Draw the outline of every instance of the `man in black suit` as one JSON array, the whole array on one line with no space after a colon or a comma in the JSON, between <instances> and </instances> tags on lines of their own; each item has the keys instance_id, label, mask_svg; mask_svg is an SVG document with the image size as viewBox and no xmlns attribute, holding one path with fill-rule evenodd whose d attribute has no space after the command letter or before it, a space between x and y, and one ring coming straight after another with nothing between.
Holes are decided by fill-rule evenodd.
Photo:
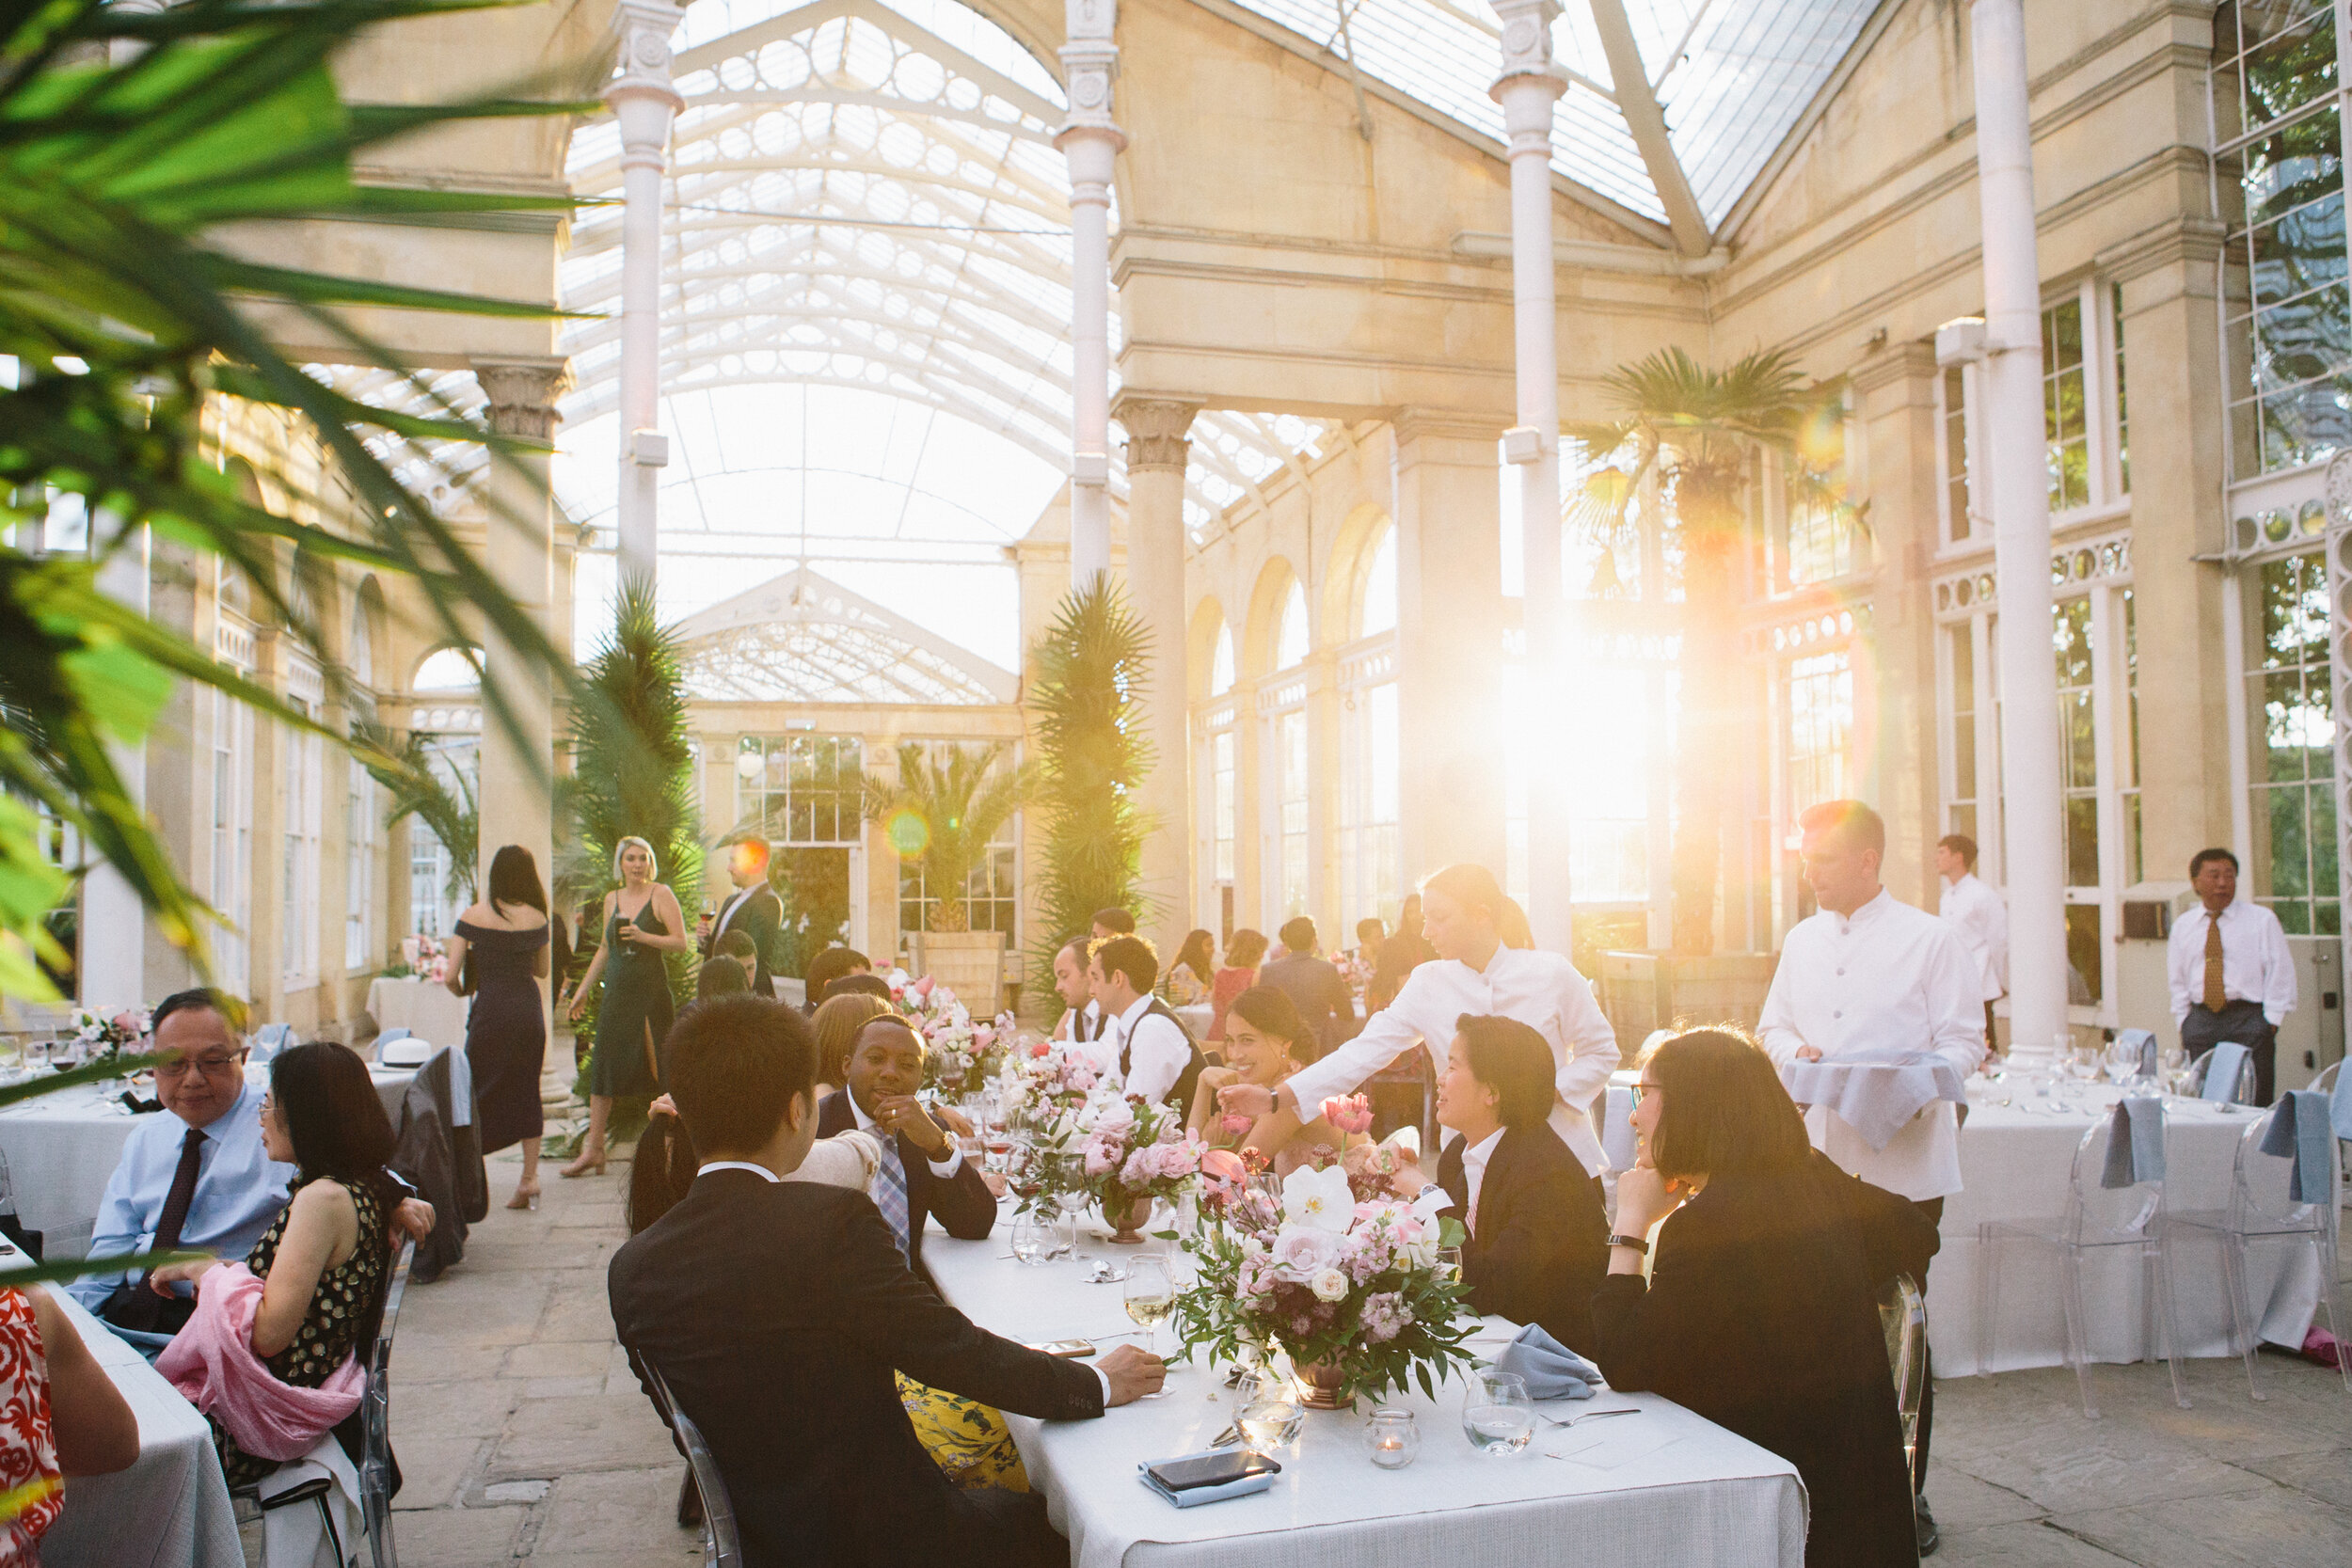
<instances>
[{"instance_id":1,"label":"man in black suit","mask_svg":"<svg viewBox=\"0 0 2352 1568\"><path fill-rule=\"evenodd\" d=\"M706 918L699 933L699 953L706 959L714 955L716 942L731 931L742 931L751 937L755 946L757 963L751 989L763 997L774 996L771 965L780 941L783 913L781 899L767 880L770 857L769 847L760 840L741 840L733 847L729 856L729 875L736 890L712 918Z\"/></svg>"},{"instance_id":2,"label":"man in black suit","mask_svg":"<svg viewBox=\"0 0 2352 1568\"><path fill-rule=\"evenodd\" d=\"M1539 1324L1563 1344L1590 1355L1592 1343L1591 1302L1608 1270L1607 1224L1599 1186L1549 1125L1557 1065L1544 1037L1529 1025L1501 1017L1463 1015L1438 1086L1437 1118L1456 1135L1441 1151L1437 1183L1451 1200L1444 1212L1463 1222L1470 1233L1463 1244L1463 1273L1474 1310ZM1393 1179L1398 1193L1416 1197L1430 1187L1419 1170L1406 1165Z\"/></svg>"},{"instance_id":3,"label":"man in black suit","mask_svg":"<svg viewBox=\"0 0 2352 1568\"><path fill-rule=\"evenodd\" d=\"M923 1038L896 1013L871 1021L861 1030L849 1054L846 1087L826 1097L818 1110L818 1136L831 1137L856 1128L873 1132L883 1146L882 1167L875 1175L871 1196L911 1267L920 1274L925 1217L935 1214L950 1235L966 1241L986 1238L996 1217L996 1200L977 1168L963 1159L956 1143L930 1117L915 1096L923 1082L926 1048Z\"/></svg>"},{"instance_id":4,"label":"man in black suit","mask_svg":"<svg viewBox=\"0 0 2352 1568\"><path fill-rule=\"evenodd\" d=\"M978 1329L907 1267L873 1203L857 1191L781 1180L800 1165L815 1138L813 1037L797 1013L761 998L721 997L683 1014L669 1039L670 1093L702 1159L688 1196L618 1251L608 1273L612 1320L636 1366L659 1370L680 1409L703 1431L727 1485L749 1568L882 1568L949 1561L1002 1568L1068 1564L1068 1546L1048 1523L1041 1495L957 1490L920 1444L895 1390L894 1369L933 1387L1043 1419L1085 1419L1158 1388L1165 1371L1158 1358L1122 1345L1092 1367L1046 1355Z\"/></svg>"}]
</instances>

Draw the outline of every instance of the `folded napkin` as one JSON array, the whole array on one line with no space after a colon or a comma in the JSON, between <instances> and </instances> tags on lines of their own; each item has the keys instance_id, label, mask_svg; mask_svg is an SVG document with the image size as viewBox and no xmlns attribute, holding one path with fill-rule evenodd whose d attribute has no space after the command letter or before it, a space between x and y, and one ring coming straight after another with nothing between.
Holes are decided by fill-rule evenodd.
<instances>
[{"instance_id":1,"label":"folded napkin","mask_svg":"<svg viewBox=\"0 0 2352 1568\"><path fill-rule=\"evenodd\" d=\"M2142 1029L2125 1029L2118 1031L2115 1038L2117 1045L2136 1048L2137 1071L2152 1078L2157 1073L2159 1053L2158 1042L2153 1031Z\"/></svg>"},{"instance_id":2,"label":"folded napkin","mask_svg":"<svg viewBox=\"0 0 2352 1568\"><path fill-rule=\"evenodd\" d=\"M1220 1500L1263 1493L1270 1489L1279 1466L1222 1484L1193 1487L1179 1491L1163 1486L1151 1473L1149 1463L1136 1465L1139 1481L1149 1489L1175 1507L1184 1509ZM1225 1455L1229 1450L1212 1449L1178 1456L1170 1461L1152 1463L1180 1463L1184 1460Z\"/></svg>"},{"instance_id":3,"label":"folded napkin","mask_svg":"<svg viewBox=\"0 0 2352 1568\"><path fill-rule=\"evenodd\" d=\"M2336 1084L2331 1096L2331 1117L2336 1137L2352 1141L2352 1074L2339 1069Z\"/></svg>"},{"instance_id":4,"label":"folded napkin","mask_svg":"<svg viewBox=\"0 0 2352 1568\"><path fill-rule=\"evenodd\" d=\"M1564 1346L1538 1324L1529 1323L1498 1354L1492 1363L1494 1370L1521 1377L1534 1400L1593 1398L1602 1379L1598 1367Z\"/></svg>"},{"instance_id":5,"label":"folded napkin","mask_svg":"<svg viewBox=\"0 0 2352 1568\"><path fill-rule=\"evenodd\" d=\"M2290 1092L2280 1098L2267 1123L2259 1148L2264 1154L2293 1158L2295 1163L2290 1174L2288 1198L2295 1203L2322 1203L2329 1200L2336 1151L2327 1096L2309 1090Z\"/></svg>"},{"instance_id":6,"label":"folded napkin","mask_svg":"<svg viewBox=\"0 0 2352 1568\"><path fill-rule=\"evenodd\" d=\"M2123 1189L2141 1182L2164 1180L2165 1161L2163 1105L2158 1098L2134 1095L2116 1103L2101 1184L2106 1189Z\"/></svg>"},{"instance_id":7,"label":"folded napkin","mask_svg":"<svg viewBox=\"0 0 2352 1568\"><path fill-rule=\"evenodd\" d=\"M2234 1099L2237 1083L2248 1053L2248 1046L2231 1041L2220 1041L2208 1053L2201 1094L2203 1101L2227 1103Z\"/></svg>"},{"instance_id":8,"label":"folded napkin","mask_svg":"<svg viewBox=\"0 0 2352 1568\"><path fill-rule=\"evenodd\" d=\"M1938 1100L1965 1104L1964 1081L1957 1069L1943 1060L1880 1061L1848 1056L1833 1060L1788 1062L1780 1072L1792 1099L1801 1106L1821 1105L1851 1125L1874 1149L1883 1150L1913 1117Z\"/></svg>"}]
</instances>

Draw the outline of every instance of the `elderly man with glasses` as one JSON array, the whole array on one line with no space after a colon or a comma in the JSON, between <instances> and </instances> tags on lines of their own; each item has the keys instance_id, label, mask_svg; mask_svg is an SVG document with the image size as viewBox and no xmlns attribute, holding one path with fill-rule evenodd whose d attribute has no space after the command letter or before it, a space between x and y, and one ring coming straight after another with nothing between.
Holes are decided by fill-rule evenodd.
<instances>
[{"instance_id":1,"label":"elderly man with glasses","mask_svg":"<svg viewBox=\"0 0 2352 1568\"><path fill-rule=\"evenodd\" d=\"M246 1044L233 1019L238 1004L215 991L194 990L172 994L156 1006L151 1022L157 1096L166 1114L142 1117L132 1132L102 1198L88 1254L93 1259L185 1248L234 1259L243 1259L286 1205L294 1166L270 1160L263 1148L258 1108L265 1088L246 1082ZM119 1272L86 1276L69 1287L78 1299L113 1326L155 1339L139 1341L151 1352L186 1323L194 1309L193 1295L161 1296L145 1288L145 1278ZM395 1224L413 1234L430 1233L431 1207L412 1199L403 1204Z\"/></svg>"}]
</instances>

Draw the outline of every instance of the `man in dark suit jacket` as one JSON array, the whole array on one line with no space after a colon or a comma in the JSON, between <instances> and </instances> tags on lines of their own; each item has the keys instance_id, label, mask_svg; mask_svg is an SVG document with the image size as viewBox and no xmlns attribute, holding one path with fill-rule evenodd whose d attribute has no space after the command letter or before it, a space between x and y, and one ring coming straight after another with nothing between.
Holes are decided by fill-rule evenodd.
<instances>
[{"instance_id":1,"label":"man in dark suit jacket","mask_svg":"<svg viewBox=\"0 0 2352 1568\"><path fill-rule=\"evenodd\" d=\"M825 1098L818 1111L818 1135L831 1137L856 1128L871 1132L886 1143L883 1170L877 1174L872 1196L912 1266L920 1274L925 1217L935 1214L950 1235L966 1241L986 1238L996 1218L996 1200L976 1167L962 1159L957 1144L927 1114L915 1095L923 1082L926 1044L903 1018L894 1014L871 1021L861 1031L850 1053L845 1087ZM891 1186L893 1155L904 1188L902 1212Z\"/></svg>"},{"instance_id":2,"label":"man in dark suit jacket","mask_svg":"<svg viewBox=\"0 0 2352 1568\"><path fill-rule=\"evenodd\" d=\"M731 931L742 931L754 939L758 964L752 981L752 990L764 997L774 995L771 965L780 942L783 910L780 897L768 883L769 852L766 843L746 839L734 845L729 856L729 873L736 890L700 931L698 944L700 955L707 959L712 956L718 940Z\"/></svg>"},{"instance_id":3,"label":"man in dark suit jacket","mask_svg":"<svg viewBox=\"0 0 2352 1568\"><path fill-rule=\"evenodd\" d=\"M899 1402L892 1371L999 1408L1048 1419L1088 1419L1160 1386L1160 1360L1122 1345L1091 1367L1046 1355L980 1330L907 1268L874 1204L861 1192L780 1180L800 1165L815 1137L813 1041L798 1014L761 998L720 997L683 1015L669 1040L671 1095L702 1159L688 1196L618 1251L608 1273L612 1321L636 1367L660 1370L680 1410L703 1431L726 1483L750 1568L881 1568L945 1561L1007 1568L1068 1562L1068 1546L1048 1524L1041 1495L957 1490L920 1444Z\"/></svg>"},{"instance_id":4,"label":"man in dark suit jacket","mask_svg":"<svg viewBox=\"0 0 2352 1568\"><path fill-rule=\"evenodd\" d=\"M1589 1355L1592 1339L1591 1302L1608 1270L1607 1221L1598 1184L1549 1125L1556 1067L1547 1041L1529 1025L1497 1017L1463 1017L1439 1084L1437 1114L1441 1124L1458 1133L1441 1151L1437 1182L1451 1200L1445 1212L1466 1224L1462 1271L1475 1310L1541 1326L1564 1344ZM1428 1186L1419 1171L1407 1166L1396 1178L1397 1191L1415 1196Z\"/></svg>"},{"instance_id":5,"label":"man in dark suit jacket","mask_svg":"<svg viewBox=\"0 0 2352 1568\"><path fill-rule=\"evenodd\" d=\"M1318 933L1311 919L1301 915L1285 923L1279 931L1286 955L1263 966L1258 983L1278 987L1290 996L1303 1022L1313 1031L1321 1052L1326 1053L1354 1036L1358 1022L1349 988L1333 964L1318 955Z\"/></svg>"}]
</instances>

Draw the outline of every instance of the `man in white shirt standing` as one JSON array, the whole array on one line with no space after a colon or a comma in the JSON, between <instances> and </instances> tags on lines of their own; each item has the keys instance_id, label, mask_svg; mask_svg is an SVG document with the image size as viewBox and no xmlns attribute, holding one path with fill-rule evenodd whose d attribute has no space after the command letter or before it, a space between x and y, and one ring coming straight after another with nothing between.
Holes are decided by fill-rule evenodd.
<instances>
[{"instance_id":1,"label":"man in white shirt standing","mask_svg":"<svg viewBox=\"0 0 2352 1568\"><path fill-rule=\"evenodd\" d=\"M1880 1063L1897 1055L1922 1062L1943 1060L1967 1075L1983 1061L1982 971L1947 923L1894 898L1880 882L1885 840L1883 821L1863 802L1841 800L1814 806L1801 815L1804 865L1820 910L1790 930L1758 1022L1758 1037L1777 1065L1864 1054ZM1937 1101L1925 1107L1880 1150L1825 1107L1810 1107L1805 1117L1812 1142L1842 1168L1886 1191L1910 1198L1939 1226L1946 1197L1962 1189L1957 1151L1958 1121L1952 1102ZM1920 1552L1933 1552L1938 1535L1923 1494L1932 1424L1932 1363L1918 1419L1915 1487Z\"/></svg>"},{"instance_id":2,"label":"man in white shirt standing","mask_svg":"<svg viewBox=\"0 0 2352 1568\"><path fill-rule=\"evenodd\" d=\"M1938 841L1935 864L1943 883L1938 911L1941 918L1954 927L1963 944L1983 973L1984 1036L1988 1052L1996 1046L1994 1002L2005 993L2008 960L2008 929L2005 905L1999 893L1975 875L1979 853L1975 840L1955 832Z\"/></svg>"},{"instance_id":3,"label":"man in white shirt standing","mask_svg":"<svg viewBox=\"0 0 2352 1568\"><path fill-rule=\"evenodd\" d=\"M1179 1019L1152 991L1157 978L1157 955L1149 940L1128 933L1092 943L1089 972L1095 1000L1100 1006L1104 1027L1099 1037L1104 1049L1115 1057L1125 1093L1152 1102L1172 1101L1181 1113L1189 1106L1204 1059Z\"/></svg>"},{"instance_id":4,"label":"man in white shirt standing","mask_svg":"<svg viewBox=\"0 0 2352 1568\"><path fill-rule=\"evenodd\" d=\"M2231 849L2213 847L2199 851L2190 862L2190 879L2202 906L2175 922L2169 936L2168 963L2171 1006L2183 1045L2192 1057L2225 1040L2248 1046L2255 1067L2257 1105L2269 1106L2274 1099L2277 1028L2297 1005L2297 986L2291 950L2277 914L2263 906L2237 900L2238 862Z\"/></svg>"}]
</instances>

